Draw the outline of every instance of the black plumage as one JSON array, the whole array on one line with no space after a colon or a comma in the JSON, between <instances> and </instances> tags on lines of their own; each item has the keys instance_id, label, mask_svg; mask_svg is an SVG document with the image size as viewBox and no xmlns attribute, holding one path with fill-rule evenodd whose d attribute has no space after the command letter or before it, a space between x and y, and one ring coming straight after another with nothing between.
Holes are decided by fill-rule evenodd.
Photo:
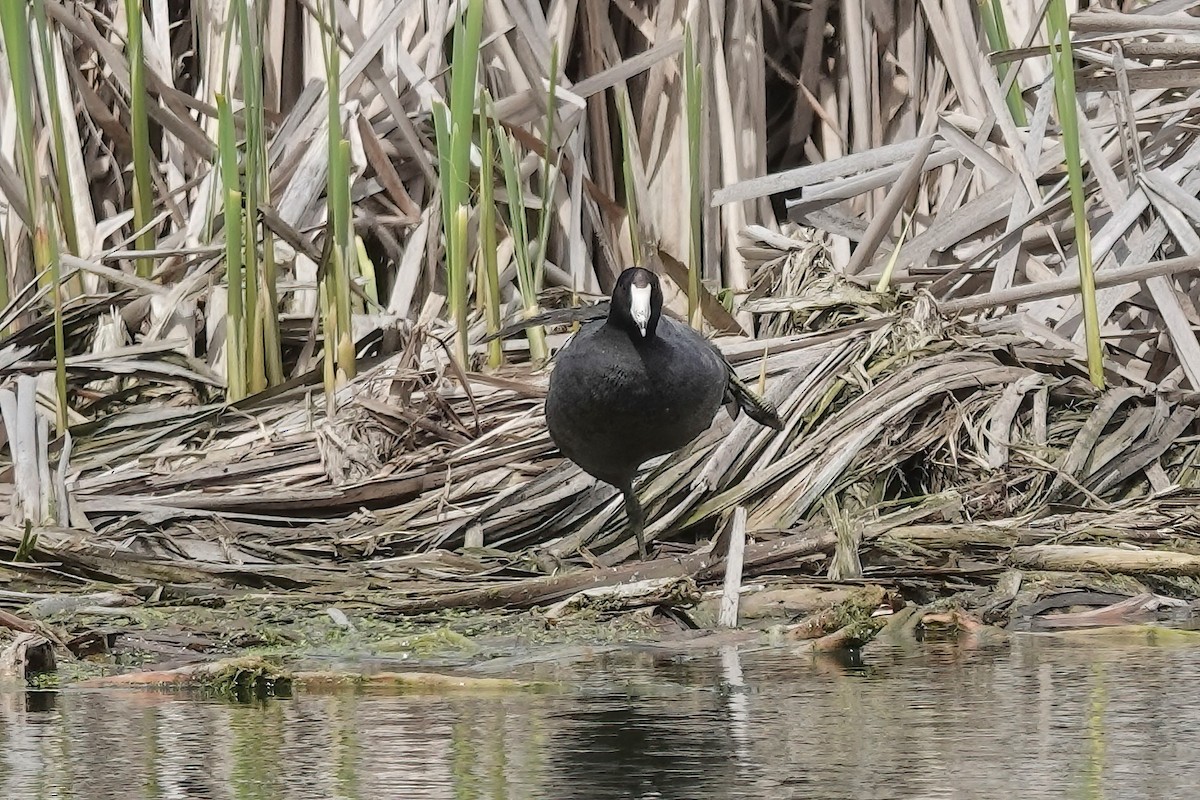
<instances>
[{"instance_id":1,"label":"black plumage","mask_svg":"<svg viewBox=\"0 0 1200 800\"><path fill-rule=\"evenodd\" d=\"M646 557L643 510L633 490L633 479L642 463L679 449L708 429L722 404L745 410L754 420L778 430L783 428L775 409L744 386L720 352L695 330L662 314L663 297L658 277L647 270L633 267L619 275L606 318L589 320L556 356L546 401L546 417L551 437L563 454L591 475L618 488L624 496L625 507L642 556Z\"/></svg>"}]
</instances>

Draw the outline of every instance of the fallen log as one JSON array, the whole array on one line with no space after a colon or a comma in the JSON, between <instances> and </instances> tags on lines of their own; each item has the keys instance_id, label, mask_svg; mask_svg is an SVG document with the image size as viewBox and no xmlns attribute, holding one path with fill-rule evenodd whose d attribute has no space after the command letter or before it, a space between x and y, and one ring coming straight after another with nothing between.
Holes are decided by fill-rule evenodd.
<instances>
[{"instance_id":1,"label":"fallen log","mask_svg":"<svg viewBox=\"0 0 1200 800\"><path fill-rule=\"evenodd\" d=\"M1010 565L1028 569L1075 572L1093 572L1143 575L1200 576L1200 556L1175 551L1157 550L1138 550L1114 547L1059 545L1037 545L1014 548L1009 558Z\"/></svg>"},{"instance_id":2,"label":"fallen log","mask_svg":"<svg viewBox=\"0 0 1200 800\"><path fill-rule=\"evenodd\" d=\"M701 550L682 557L664 558L612 567L606 567L526 579L391 603L384 607L384 614L407 615L426 613L453 608L495 609L504 607L525 608L561 600L585 589L614 585L623 582L689 576L700 582L722 577L725 569L724 560ZM749 575L793 558L833 551L837 536L829 530L816 533L808 532L746 545L743 562L743 575Z\"/></svg>"},{"instance_id":3,"label":"fallen log","mask_svg":"<svg viewBox=\"0 0 1200 800\"><path fill-rule=\"evenodd\" d=\"M293 684L307 692L328 692L348 688L356 690L366 688L392 689L406 693L443 693L449 691L478 692L506 692L525 689L542 690L551 688L553 684L502 678L462 676L427 672L395 672L363 673L331 671L303 671L293 674Z\"/></svg>"},{"instance_id":4,"label":"fallen log","mask_svg":"<svg viewBox=\"0 0 1200 800\"><path fill-rule=\"evenodd\" d=\"M76 686L90 688L150 687L169 687L205 689L232 696L271 696L280 691L285 693L290 690L292 675L286 670L262 658L247 656L189 665L167 670L147 670L108 676L101 676L80 681Z\"/></svg>"},{"instance_id":5,"label":"fallen log","mask_svg":"<svg viewBox=\"0 0 1200 800\"><path fill-rule=\"evenodd\" d=\"M1001 527L997 525L946 523L930 523L894 527L878 538L882 544L893 543L914 545L931 549L959 550L977 548L1007 548L1016 545L1024 538L1050 535L1041 531L1024 526Z\"/></svg>"}]
</instances>

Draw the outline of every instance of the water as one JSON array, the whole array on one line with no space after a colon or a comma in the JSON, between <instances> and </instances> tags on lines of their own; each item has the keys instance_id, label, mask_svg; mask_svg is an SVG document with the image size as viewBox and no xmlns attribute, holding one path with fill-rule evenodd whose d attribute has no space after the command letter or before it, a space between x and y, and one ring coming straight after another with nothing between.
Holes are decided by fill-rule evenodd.
<instances>
[{"instance_id":1,"label":"water","mask_svg":"<svg viewBox=\"0 0 1200 800\"><path fill-rule=\"evenodd\" d=\"M4 798L306 800L409 798L567 799L572 798L812 798L822 800L881 798L1104 798L1129 800L1200 797L1200 646L1153 647L1018 636L1010 648L983 652L932 644L916 650L872 652L860 664L828 658L813 664L778 651L703 655L623 654L522 670L569 683L562 692L537 694L410 696L365 695L307 696L240 706L138 691L73 691L0 696L0 797Z\"/></svg>"}]
</instances>

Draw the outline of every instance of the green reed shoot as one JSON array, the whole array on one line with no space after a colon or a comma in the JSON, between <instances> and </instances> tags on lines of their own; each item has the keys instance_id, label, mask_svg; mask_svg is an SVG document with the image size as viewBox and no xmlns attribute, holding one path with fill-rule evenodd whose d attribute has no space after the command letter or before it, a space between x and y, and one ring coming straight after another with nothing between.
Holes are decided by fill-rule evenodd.
<instances>
[{"instance_id":1,"label":"green reed shoot","mask_svg":"<svg viewBox=\"0 0 1200 800\"><path fill-rule=\"evenodd\" d=\"M26 204L32 217L31 224L35 229L40 216L37 207L37 168L34 159L33 100L32 62L28 35L28 22L25 3L0 2L0 34L2 34L10 81L13 91L13 103L16 113L16 144L17 158L24 184ZM4 301L0 307L7 306L10 299L8 265L6 257L0 275L0 298ZM35 264L35 273L41 275L46 265ZM35 247L34 258L39 255Z\"/></svg>"},{"instance_id":2,"label":"green reed shoot","mask_svg":"<svg viewBox=\"0 0 1200 800\"><path fill-rule=\"evenodd\" d=\"M1094 385L1101 389L1104 385L1103 354L1096 298L1095 280L1091 253L1090 230L1087 222L1085 189L1083 176L1074 75L1073 52L1064 0L1050 0L1047 12L1047 32L1056 100L1068 174L1068 181L1075 224L1081 299L1083 307L1089 375Z\"/></svg>"},{"instance_id":3,"label":"green reed shoot","mask_svg":"<svg viewBox=\"0 0 1200 800\"><path fill-rule=\"evenodd\" d=\"M374 308L380 307L377 278L374 265L367 252L364 242L360 236L355 236L354 245L356 257L357 271L362 278L362 293L366 299L355 297L355 309L365 313L369 305Z\"/></svg>"},{"instance_id":4,"label":"green reed shoot","mask_svg":"<svg viewBox=\"0 0 1200 800\"><path fill-rule=\"evenodd\" d=\"M624 182L627 218L634 266L644 266L641 247L634 165L634 156L632 143L636 134L631 123L628 97L623 91L617 95L617 109L622 141L622 173Z\"/></svg>"},{"instance_id":5,"label":"green reed shoot","mask_svg":"<svg viewBox=\"0 0 1200 800\"><path fill-rule=\"evenodd\" d=\"M479 221L479 255L477 263L477 306L484 309L488 334L497 332L501 326L501 304L497 258L496 214L494 191L494 153L491 127L484 120L480 125L481 153ZM501 340L494 340L488 343L488 364L496 368L503 363L503 349ZM480 92L480 109L488 108L487 91Z\"/></svg>"},{"instance_id":6,"label":"green reed shoot","mask_svg":"<svg viewBox=\"0 0 1200 800\"><path fill-rule=\"evenodd\" d=\"M225 352L226 356L227 400L235 401L245 398L249 392L247 372L247 350L244 299L242 194L239 176L239 160L233 116L228 99L219 93L216 98L218 114L218 155L223 193L227 291L226 332Z\"/></svg>"},{"instance_id":7,"label":"green reed shoot","mask_svg":"<svg viewBox=\"0 0 1200 800\"><path fill-rule=\"evenodd\" d=\"M687 290L689 324L696 329L702 329L701 298L703 206L700 160L703 136L702 122L703 86L701 67L698 62L696 45L689 25L685 32L684 63L683 74L687 124L688 162L690 197L689 210L690 214L689 275Z\"/></svg>"},{"instance_id":8,"label":"green reed shoot","mask_svg":"<svg viewBox=\"0 0 1200 800\"><path fill-rule=\"evenodd\" d=\"M340 54L334 0L328 0L326 36L322 37L328 92L328 148L327 203L329 219L327 234L332 236L332 246L326 249L330 256L324 265L324 276L327 287L327 323L325 343L327 401L331 403L335 388L353 378L356 372L352 319L351 288L352 278L350 272L356 260L353 244L354 233L350 197L350 143L344 138L341 123Z\"/></svg>"},{"instance_id":9,"label":"green reed shoot","mask_svg":"<svg viewBox=\"0 0 1200 800\"><path fill-rule=\"evenodd\" d=\"M38 165L35 159L34 103L37 97L32 72L32 51L29 35L29 21L25 3L0 3L0 27L14 93L13 98L16 111L17 152L32 226L31 230L35 271L37 275L49 274L53 304L56 365L56 428L61 432L67 428L67 401L65 363L65 345L63 328L60 250L55 219L56 211L52 196L47 197L40 182ZM3 299L7 304L8 288L7 261L0 278L3 288ZM42 41L43 52L47 45Z\"/></svg>"},{"instance_id":10,"label":"green reed shoot","mask_svg":"<svg viewBox=\"0 0 1200 800\"><path fill-rule=\"evenodd\" d=\"M68 251L74 255L80 252L78 233L67 163L64 127L55 63L44 3L31 3L34 14L36 31L45 79L49 106L48 113L52 134L51 143L53 154L53 170L59 198L59 213ZM82 292L81 281L77 291Z\"/></svg>"},{"instance_id":11,"label":"green reed shoot","mask_svg":"<svg viewBox=\"0 0 1200 800\"><path fill-rule=\"evenodd\" d=\"M140 0L125 0L124 5L128 28L127 52L130 74L130 133L133 150L133 206L137 250L151 250L154 246L154 232L149 228L153 215L153 196L151 174L153 158L149 142L149 121L147 108L146 69L143 44L142 9ZM136 271L140 277L149 278L153 271L153 259L144 257L136 260Z\"/></svg>"},{"instance_id":12,"label":"green reed shoot","mask_svg":"<svg viewBox=\"0 0 1200 800\"><path fill-rule=\"evenodd\" d=\"M501 158L502 170L504 174L508 209L508 229L514 243L514 256L517 266L517 284L525 317L529 318L539 313L538 286L529 243L524 195L521 183L520 166L517 160L516 143L504 130L499 121L493 118L492 121ZM543 326L535 326L526 330L531 360L536 363L545 363L549 354Z\"/></svg>"},{"instance_id":13,"label":"green reed shoot","mask_svg":"<svg viewBox=\"0 0 1200 800\"><path fill-rule=\"evenodd\" d=\"M245 328L249 343L248 388L253 393L283 381L282 355L280 351L273 238L268 230L262 229L262 254L259 250L259 208L270 202L266 158L265 118L263 92L263 51L256 5L252 12L248 0L234 0L234 12L240 35L240 65L245 135L244 166L245 252Z\"/></svg>"},{"instance_id":14,"label":"green reed shoot","mask_svg":"<svg viewBox=\"0 0 1200 800\"><path fill-rule=\"evenodd\" d=\"M446 246L446 278L449 308L456 325L456 355L463 365L467 359L467 332L470 259L466 226L460 219L460 210L470 209L470 156L474 129L475 101L484 4L482 0L468 0L465 12L456 18L450 67L449 108L440 105L433 110L437 145L442 206L442 220Z\"/></svg>"},{"instance_id":15,"label":"green reed shoot","mask_svg":"<svg viewBox=\"0 0 1200 800\"><path fill-rule=\"evenodd\" d=\"M548 83L547 110L543 133L544 148L541 174L539 223L536 258L533 271L536 289L540 292L544 284L544 268L551 220L554 214L553 199L556 187L557 165L552 157L556 115L556 85L558 76L559 58L558 42L554 42L552 49Z\"/></svg>"},{"instance_id":16,"label":"green reed shoot","mask_svg":"<svg viewBox=\"0 0 1200 800\"><path fill-rule=\"evenodd\" d=\"M993 51L1006 51L1012 48L1008 33L1003 9L1000 0L978 0L982 22L990 46ZM1006 102L1015 123L1019 126L1028 126L1028 121L1025 107L1018 84L1014 80L1006 96ZM998 77L1001 83L1006 79L1010 70L1019 67L1019 62L1015 64L1005 63L998 66Z\"/></svg>"},{"instance_id":17,"label":"green reed shoot","mask_svg":"<svg viewBox=\"0 0 1200 800\"><path fill-rule=\"evenodd\" d=\"M913 218L912 214L906 218L900 234L885 264L875 289L877 293L883 294L888 292L890 284L901 249L907 238Z\"/></svg>"},{"instance_id":18,"label":"green reed shoot","mask_svg":"<svg viewBox=\"0 0 1200 800\"><path fill-rule=\"evenodd\" d=\"M54 313L56 417L57 432L61 435L68 430L67 381L65 363L65 341L63 323L63 295L60 247L53 202L46 202L41 205L42 218L35 235L35 250L40 251L35 261L49 265Z\"/></svg>"},{"instance_id":19,"label":"green reed shoot","mask_svg":"<svg viewBox=\"0 0 1200 800\"><path fill-rule=\"evenodd\" d=\"M335 353L339 386L356 375L356 368L352 321L352 270L356 262L353 239L349 168L350 160L350 142L340 137L330 167L330 209L334 246L332 251L333 257L326 276L332 278L334 319L336 340L331 344Z\"/></svg>"},{"instance_id":20,"label":"green reed shoot","mask_svg":"<svg viewBox=\"0 0 1200 800\"><path fill-rule=\"evenodd\" d=\"M29 36L29 22L24 2L6 2L0 4L0 22L13 92L13 104L16 114L16 149L24 185L27 205L32 216L31 225L36 227L41 219L37 206L38 192L37 183L38 169L35 159L34 105L36 94L32 74L32 57ZM39 265L38 273L47 265Z\"/></svg>"},{"instance_id":21,"label":"green reed shoot","mask_svg":"<svg viewBox=\"0 0 1200 800\"><path fill-rule=\"evenodd\" d=\"M441 104L436 104L433 117L439 164L439 179L442 204L442 224L445 243L446 269L446 282L450 314L456 327L454 354L465 365L467 357L466 326L467 310L466 270L467 228L455 224L468 192L459 190L455 170L456 139L465 138L456 133L457 129L451 118L453 112Z\"/></svg>"},{"instance_id":22,"label":"green reed shoot","mask_svg":"<svg viewBox=\"0 0 1200 800\"><path fill-rule=\"evenodd\" d=\"M319 310L321 315L322 336L325 344L322 353L322 373L328 415L335 411L334 398L337 385L337 372L334 348L332 344L337 339L336 322L331 300L333 285L326 273L318 283ZM326 225L326 242L322 262L326 271L332 266L334 245L330 226Z\"/></svg>"}]
</instances>

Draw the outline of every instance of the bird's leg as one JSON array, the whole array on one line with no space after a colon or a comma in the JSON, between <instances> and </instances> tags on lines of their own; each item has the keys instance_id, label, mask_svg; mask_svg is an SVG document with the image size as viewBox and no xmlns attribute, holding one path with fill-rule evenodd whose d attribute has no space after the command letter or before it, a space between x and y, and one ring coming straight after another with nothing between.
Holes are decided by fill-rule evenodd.
<instances>
[{"instance_id":1,"label":"bird's leg","mask_svg":"<svg viewBox=\"0 0 1200 800\"><path fill-rule=\"evenodd\" d=\"M644 533L644 512L630 482L620 487L624 498L624 505L629 521L637 540L640 558L645 561L648 557Z\"/></svg>"}]
</instances>

